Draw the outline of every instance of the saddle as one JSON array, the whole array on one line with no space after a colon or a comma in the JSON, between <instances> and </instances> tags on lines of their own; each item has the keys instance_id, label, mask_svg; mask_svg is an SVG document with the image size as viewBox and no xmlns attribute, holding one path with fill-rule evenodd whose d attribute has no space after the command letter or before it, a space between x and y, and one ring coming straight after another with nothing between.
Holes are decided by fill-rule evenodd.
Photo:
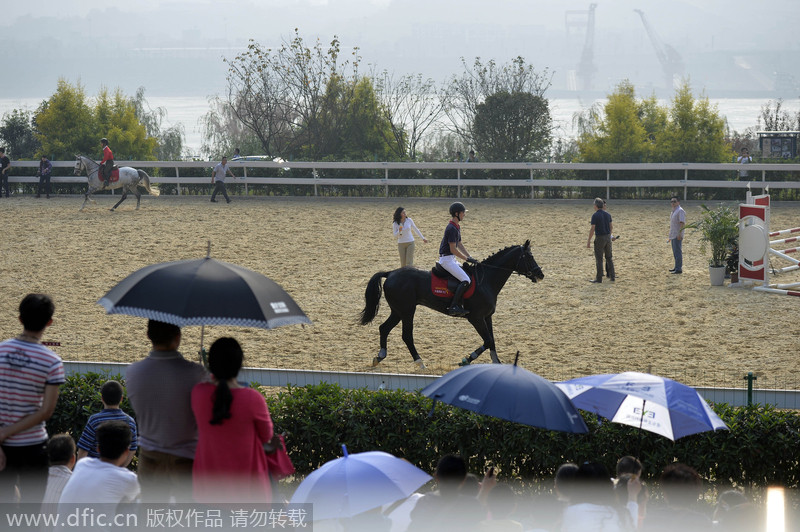
<instances>
[{"instance_id":1,"label":"saddle","mask_svg":"<svg viewBox=\"0 0 800 532\"><path fill-rule=\"evenodd\" d=\"M452 298L461 281L460 281L451 274L437 262L431 271L431 290L434 296L445 298ZM474 293L476 284L474 275L470 275L470 285L462 297L466 300L470 298Z\"/></svg>"},{"instance_id":2,"label":"saddle","mask_svg":"<svg viewBox=\"0 0 800 532\"><path fill-rule=\"evenodd\" d=\"M119 167L115 165L112 167L112 171L111 174L108 179L109 182L115 182L119 180ZM105 180L102 175L102 171L99 176L101 181Z\"/></svg>"}]
</instances>

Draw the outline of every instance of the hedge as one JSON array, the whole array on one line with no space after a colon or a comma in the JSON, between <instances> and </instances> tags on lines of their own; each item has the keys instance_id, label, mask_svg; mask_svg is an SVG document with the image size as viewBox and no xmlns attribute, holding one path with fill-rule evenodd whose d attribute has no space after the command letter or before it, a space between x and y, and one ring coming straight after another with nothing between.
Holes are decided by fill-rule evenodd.
<instances>
[{"instance_id":1,"label":"hedge","mask_svg":"<svg viewBox=\"0 0 800 532\"><path fill-rule=\"evenodd\" d=\"M346 390L335 384L320 384L303 387L287 387L275 394L264 391L276 429L287 433L287 447L299 475L306 475L328 461L341 456L341 444L346 444L350 453L379 449L404 458L426 471L434 471L437 460L444 454L455 453L466 457L471 471L481 473L490 461L507 477L534 487L543 481L550 481L559 465L565 462L600 461L612 472L618 457L632 453L642 458L645 478L656 478L663 466L676 460L694 467L707 481L720 486L731 485L751 489L774 485L797 489L800 479L800 414L767 406L732 407L725 404L712 405L715 411L729 427L729 431L707 432L683 438L675 442L648 432L639 433L638 429L609 422L592 414L582 413L591 432L583 436L542 430L481 415L432 401L418 393L391 391ZM56 411L47 424L50 434L67 432L78 438L89 416L102 408L98 391L102 383L111 378L125 383L121 375L90 373L69 377L61 389ZM121 408L131 415L135 414L125 398Z\"/></svg>"}]
</instances>

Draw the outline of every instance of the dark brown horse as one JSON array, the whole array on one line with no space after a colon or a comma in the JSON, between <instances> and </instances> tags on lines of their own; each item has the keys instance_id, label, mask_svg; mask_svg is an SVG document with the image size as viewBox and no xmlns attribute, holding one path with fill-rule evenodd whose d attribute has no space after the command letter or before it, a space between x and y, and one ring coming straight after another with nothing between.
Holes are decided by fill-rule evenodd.
<instances>
[{"instance_id":1,"label":"dark brown horse","mask_svg":"<svg viewBox=\"0 0 800 532\"><path fill-rule=\"evenodd\" d=\"M369 324L378 313L382 291L391 309L391 314L380 327L380 351L373 361L373 366L379 364L387 355L387 339L391 330L402 321L402 337L414 360L421 368L425 367L413 343L413 319L418 304L446 314L451 300L434 295L431 288L431 272L407 267L387 272L379 272L372 276L365 291L366 304L360 315L360 324ZM500 363L496 352L492 321L498 295L512 273L523 275L535 283L545 276L533 257L529 240L522 245L515 245L499 251L478 264L464 266L464 270L475 279L475 292L469 299L465 299L465 306L469 313L463 318L471 323L483 340L483 344L468 356L462 359L461 365L467 365L488 348L493 363Z\"/></svg>"}]
</instances>

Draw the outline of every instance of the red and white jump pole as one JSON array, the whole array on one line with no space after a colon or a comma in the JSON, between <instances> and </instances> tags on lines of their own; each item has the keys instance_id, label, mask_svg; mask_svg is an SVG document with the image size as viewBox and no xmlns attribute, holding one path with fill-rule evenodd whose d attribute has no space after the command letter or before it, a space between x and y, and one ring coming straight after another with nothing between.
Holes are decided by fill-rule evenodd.
<instances>
[{"instance_id":1,"label":"red and white jump pole","mask_svg":"<svg viewBox=\"0 0 800 532\"><path fill-rule=\"evenodd\" d=\"M791 290L800 286L800 282L781 284L770 284L769 273L778 274L800 269L800 260L791 257L787 254L799 252L800 248L775 249L774 246L800 241L800 237L791 237L775 240L769 240L773 237L800 233L800 227L771 232L769 231L770 211L770 194L753 196L748 187L746 203L739 205L739 276L741 284L753 284L755 290L800 297L800 291ZM779 268L769 268L770 255L790 262L792 265Z\"/></svg>"}]
</instances>

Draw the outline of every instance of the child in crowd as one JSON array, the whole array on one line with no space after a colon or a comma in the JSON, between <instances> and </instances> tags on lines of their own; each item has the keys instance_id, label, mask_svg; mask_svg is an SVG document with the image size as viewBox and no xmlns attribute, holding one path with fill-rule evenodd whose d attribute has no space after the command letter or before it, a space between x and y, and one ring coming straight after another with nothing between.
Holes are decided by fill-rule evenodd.
<instances>
[{"instance_id":1,"label":"child in crowd","mask_svg":"<svg viewBox=\"0 0 800 532\"><path fill-rule=\"evenodd\" d=\"M49 463L49 472L43 504L54 504L58 502L64 487L71 476L76 462L76 445L74 440L71 435L64 433L52 436L47 443L47 452Z\"/></svg>"},{"instance_id":2,"label":"child in crowd","mask_svg":"<svg viewBox=\"0 0 800 532\"><path fill-rule=\"evenodd\" d=\"M102 385L100 392L104 410L90 417L77 444L78 450L77 460L87 457L98 458L96 431L100 424L107 421L116 420L124 421L129 425L131 433L131 442L125 466L129 464L135 454L138 447L137 428L135 420L119 408L123 397L123 386L115 380L109 380Z\"/></svg>"},{"instance_id":3,"label":"child in crowd","mask_svg":"<svg viewBox=\"0 0 800 532\"><path fill-rule=\"evenodd\" d=\"M71 476L63 489L59 503L59 511L77 503L89 503L100 504L107 503L116 504L133 501L138 497L140 490L136 474L126 469L132 435L129 424L121 420L113 420L101 423L96 431L98 446L99 458L87 457L78 461Z\"/></svg>"}]
</instances>

